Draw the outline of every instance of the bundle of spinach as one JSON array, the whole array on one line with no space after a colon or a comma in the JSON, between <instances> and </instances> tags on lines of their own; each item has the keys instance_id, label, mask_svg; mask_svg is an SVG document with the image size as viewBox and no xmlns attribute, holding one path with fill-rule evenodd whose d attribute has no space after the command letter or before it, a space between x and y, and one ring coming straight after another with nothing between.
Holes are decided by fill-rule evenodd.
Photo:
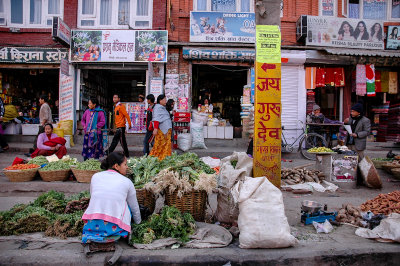
<instances>
[{"instance_id":1,"label":"bundle of spinach","mask_svg":"<svg viewBox=\"0 0 400 266\"><path fill-rule=\"evenodd\" d=\"M130 171L129 177L134 184L136 189L141 189L146 183L150 182L153 177L161 170L160 166L160 162L157 157L149 156L144 156L136 158L130 158L127 163Z\"/></svg>"},{"instance_id":2,"label":"bundle of spinach","mask_svg":"<svg viewBox=\"0 0 400 266\"><path fill-rule=\"evenodd\" d=\"M54 213L64 213L65 208L67 204L67 199L66 201L65 196L63 193L54 191L55 190L51 190L51 191L45 193L41 195L33 202L32 206L45 208L47 210Z\"/></svg>"},{"instance_id":3,"label":"bundle of spinach","mask_svg":"<svg viewBox=\"0 0 400 266\"><path fill-rule=\"evenodd\" d=\"M101 162L95 159L91 158L91 159L76 164L76 169L81 170L95 170L100 171L102 170L100 166L101 166Z\"/></svg>"},{"instance_id":4,"label":"bundle of spinach","mask_svg":"<svg viewBox=\"0 0 400 266\"><path fill-rule=\"evenodd\" d=\"M71 165L61 160L58 161L56 161L48 163L46 166L41 169L41 171L48 171L65 170L69 170Z\"/></svg>"},{"instance_id":5,"label":"bundle of spinach","mask_svg":"<svg viewBox=\"0 0 400 266\"><path fill-rule=\"evenodd\" d=\"M183 242L189 241L189 236L195 232L196 226L195 222L192 216L188 213L182 214L179 210L174 207L164 206L160 214L155 214L151 215L147 221L145 221L138 225L134 224L132 227L130 244L140 243L143 244L150 244L153 240L171 237L176 238Z\"/></svg>"},{"instance_id":6,"label":"bundle of spinach","mask_svg":"<svg viewBox=\"0 0 400 266\"><path fill-rule=\"evenodd\" d=\"M44 164L48 164L49 163L45 156L36 156L36 157L29 161L27 164L36 164L40 166Z\"/></svg>"}]
</instances>

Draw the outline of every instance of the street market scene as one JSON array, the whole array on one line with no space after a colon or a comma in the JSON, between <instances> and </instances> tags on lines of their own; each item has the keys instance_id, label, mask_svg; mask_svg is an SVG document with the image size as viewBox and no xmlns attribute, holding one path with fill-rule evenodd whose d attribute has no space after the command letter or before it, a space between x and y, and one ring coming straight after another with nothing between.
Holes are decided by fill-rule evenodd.
<instances>
[{"instance_id":1,"label":"street market scene","mask_svg":"<svg viewBox=\"0 0 400 266\"><path fill-rule=\"evenodd\" d=\"M2 0L0 6L0 265L7 265L154 265L397 265L400 260L400 96L399 90L400 54L400 2L396 0L306 0L233 0L225 1L203 0L184 1L170 0L47 0Z\"/></svg>"}]
</instances>

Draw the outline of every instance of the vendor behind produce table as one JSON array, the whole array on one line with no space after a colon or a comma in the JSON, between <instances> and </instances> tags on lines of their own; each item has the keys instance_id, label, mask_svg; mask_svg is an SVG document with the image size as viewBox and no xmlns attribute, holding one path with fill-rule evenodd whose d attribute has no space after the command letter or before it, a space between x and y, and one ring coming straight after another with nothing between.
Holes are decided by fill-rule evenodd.
<instances>
[{"instance_id":1,"label":"vendor behind produce table","mask_svg":"<svg viewBox=\"0 0 400 266\"><path fill-rule=\"evenodd\" d=\"M325 117L321 112L320 109L320 105L319 107L316 103L313 107L313 111L307 115L306 122L309 123L321 124L324 123ZM321 126L310 125L310 132L317 133L321 135L323 134Z\"/></svg>"},{"instance_id":2,"label":"vendor behind produce table","mask_svg":"<svg viewBox=\"0 0 400 266\"><path fill-rule=\"evenodd\" d=\"M104 155L103 144L103 140L102 129L105 125L105 111L99 108L97 99L90 99L88 103L89 109L84 112L81 123L85 132L84 139L82 155L85 160L92 158L98 159Z\"/></svg>"},{"instance_id":3,"label":"vendor behind produce table","mask_svg":"<svg viewBox=\"0 0 400 266\"><path fill-rule=\"evenodd\" d=\"M358 155L360 160L364 158L364 150L366 149L366 145L367 137L370 133L371 129L371 124L369 119L362 115L363 111L363 105L361 101L351 107L351 116L352 117L345 119L344 123L351 126L352 134L347 134L345 142L349 149L356 151Z\"/></svg>"},{"instance_id":4,"label":"vendor behind produce table","mask_svg":"<svg viewBox=\"0 0 400 266\"><path fill-rule=\"evenodd\" d=\"M207 98L205 98L203 102L203 105L201 107L201 112L212 113L213 111L213 105L211 104L209 99Z\"/></svg>"},{"instance_id":5,"label":"vendor behind produce table","mask_svg":"<svg viewBox=\"0 0 400 266\"><path fill-rule=\"evenodd\" d=\"M89 205L82 217L84 224L82 238L82 243L88 243L92 242L103 243L108 243L117 241L121 236L126 238L131 230L131 216L137 225L141 222L141 218L139 206L136 195L136 190L131 180L125 177L128 167L126 158L122 153L112 152L101 164L101 168L108 171L98 172L92 177L90 187L90 200Z\"/></svg>"},{"instance_id":6,"label":"vendor behind produce table","mask_svg":"<svg viewBox=\"0 0 400 266\"><path fill-rule=\"evenodd\" d=\"M165 95L162 94L157 97L157 103L154 108L153 113L152 128L153 126L153 135L155 138L155 142L153 147L150 153L151 156L159 157L159 160L163 160L166 157L171 155L172 151L172 141L171 143L172 125L170 115L166 108L166 104L167 100Z\"/></svg>"},{"instance_id":7,"label":"vendor behind produce table","mask_svg":"<svg viewBox=\"0 0 400 266\"><path fill-rule=\"evenodd\" d=\"M37 141L37 148L31 155L32 158L36 158L35 157L40 155L45 156L49 156L54 154L60 159L65 155L67 154L67 150L65 146L66 141L64 138L58 137L58 135L54 133L53 132L53 125L49 123L47 123L44 127L44 133L39 134Z\"/></svg>"}]
</instances>

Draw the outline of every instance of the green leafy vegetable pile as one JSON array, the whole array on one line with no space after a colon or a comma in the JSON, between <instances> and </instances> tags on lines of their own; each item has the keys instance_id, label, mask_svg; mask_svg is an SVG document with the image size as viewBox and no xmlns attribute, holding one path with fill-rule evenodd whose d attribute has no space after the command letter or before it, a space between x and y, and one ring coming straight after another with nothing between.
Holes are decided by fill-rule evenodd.
<instances>
[{"instance_id":1,"label":"green leafy vegetable pile","mask_svg":"<svg viewBox=\"0 0 400 266\"><path fill-rule=\"evenodd\" d=\"M100 166L101 166L101 162L95 159L92 158L83 162L77 163L76 169L81 170L98 170L98 171L102 170Z\"/></svg>"},{"instance_id":2,"label":"green leafy vegetable pile","mask_svg":"<svg viewBox=\"0 0 400 266\"><path fill-rule=\"evenodd\" d=\"M192 216L188 213L182 214L179 210L174 207L165 206L160 214L154 214L150 216L148 220L143 222L140 224L134 224L132 227L132 237L129 244L141 243L139 244L150 244L153 240L158 239L170 237L176 238L184 242L189 241L189 236L195 232L196 227L195 222Z\"/></svg>"},{"instance_id":3,"label":"green leafy vegetable pile","mask_svg":"<svg viewBox=\"0 0 400 266\"><path fill-rule=\"evenodd\" d=\"M236 166L238 162L238 160L233 160L232 159L231 164L233 167L234 168L236 168Z\"/></svg>"},{"instance_id":4,"label":"green leafy vegetable pile","mask_svg":"<svg viewBox=\"0 0 400 266\"><path fill-rule=\"evenodd\" d=\"M45 156L38 156L34 158L27 163L30 164L36 164L40 166L44 164L48 164L49 163Z\"/></svg>"},{"instance_id":5,"label":"green leafy vegetable pile","mask_svg":"<svg viewBox=\"0 0 400 266\"><path fill-rule=\"evenodd\" d=\"M141 189L146 183L150 182L155 175L159 173L161 165L160 161L157 157L149 156L144 156L142 157L134 158L130 158L127 163L130 171L129 177L134 184L136 189Z\"/></svg>"},{"instance_id":6,"label":"green leafy vegetable pile","mask_svg":"<svg viewBox=\"0 0 400 266\"><path fill-rule=\"evenodd\" d=\"M33 202L27 205L21 204L15 205L11 210L0 212L0 235L10 235L45 231L47 236L55 236L63 238L81 235L83 227L83 223L81 219L83 212L87 208L90 195L88 192L82 192L67 198L63 193L50 191L41 195Z\"/></svg>"},{"instance_id":7,"label":"green leafy vegetable pile","mask_svg":"<svg viewBox=\"0 0 400 266\"><path fill-rule=\"evenodd\" d=\"M48 171L65 170L69 170L71 165L61 160L57 161L56 161L48 163L46 166L39 170L44 171Z\"/></svg>"}]
</instances>

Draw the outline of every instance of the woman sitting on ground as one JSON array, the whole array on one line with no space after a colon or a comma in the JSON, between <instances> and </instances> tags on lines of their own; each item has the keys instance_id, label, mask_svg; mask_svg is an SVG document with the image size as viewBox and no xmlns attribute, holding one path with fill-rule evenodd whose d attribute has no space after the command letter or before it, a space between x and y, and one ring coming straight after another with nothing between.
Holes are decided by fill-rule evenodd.
<instances>
[{"instance_id":1,"label":"woman sitting on ground","mask_svg":"<svg viewBox=\"0 0 400 266\"><path fill-rule=\"evenodd\" d=\"M53 125L49 123L48 123L44 125L44 127L45 132L40 134L39 135L37 141L37 148L31 155L32 159L33 158L40 155L45 156L49 156L54 154L60 159L65 155L67 154L67 150L65 146L66 140L63 138L58 136L57 134L53 133Z\"/></svg>"},{"instance_id":2,"label":"woman sitting on ground","mask_svg":"<svg viewBox=\"0 0 400 266\"><path fill-rule=\"evenodd\" d=\"M108 243L117 241L121 236L126 238L131 230L131 216L137 225L141 222L141 218L139 206L136 196L136 191L132 182L125 176L127 172L127 158L122 154L117 152L113 152L101 163L101 168L108 171L98 172L92 177L90 187L90 200L89 205L82 217L85 224L83 229L82 240L83 243L89 243L93 242L100 243Z\"/></svg>"}]
</instances>

